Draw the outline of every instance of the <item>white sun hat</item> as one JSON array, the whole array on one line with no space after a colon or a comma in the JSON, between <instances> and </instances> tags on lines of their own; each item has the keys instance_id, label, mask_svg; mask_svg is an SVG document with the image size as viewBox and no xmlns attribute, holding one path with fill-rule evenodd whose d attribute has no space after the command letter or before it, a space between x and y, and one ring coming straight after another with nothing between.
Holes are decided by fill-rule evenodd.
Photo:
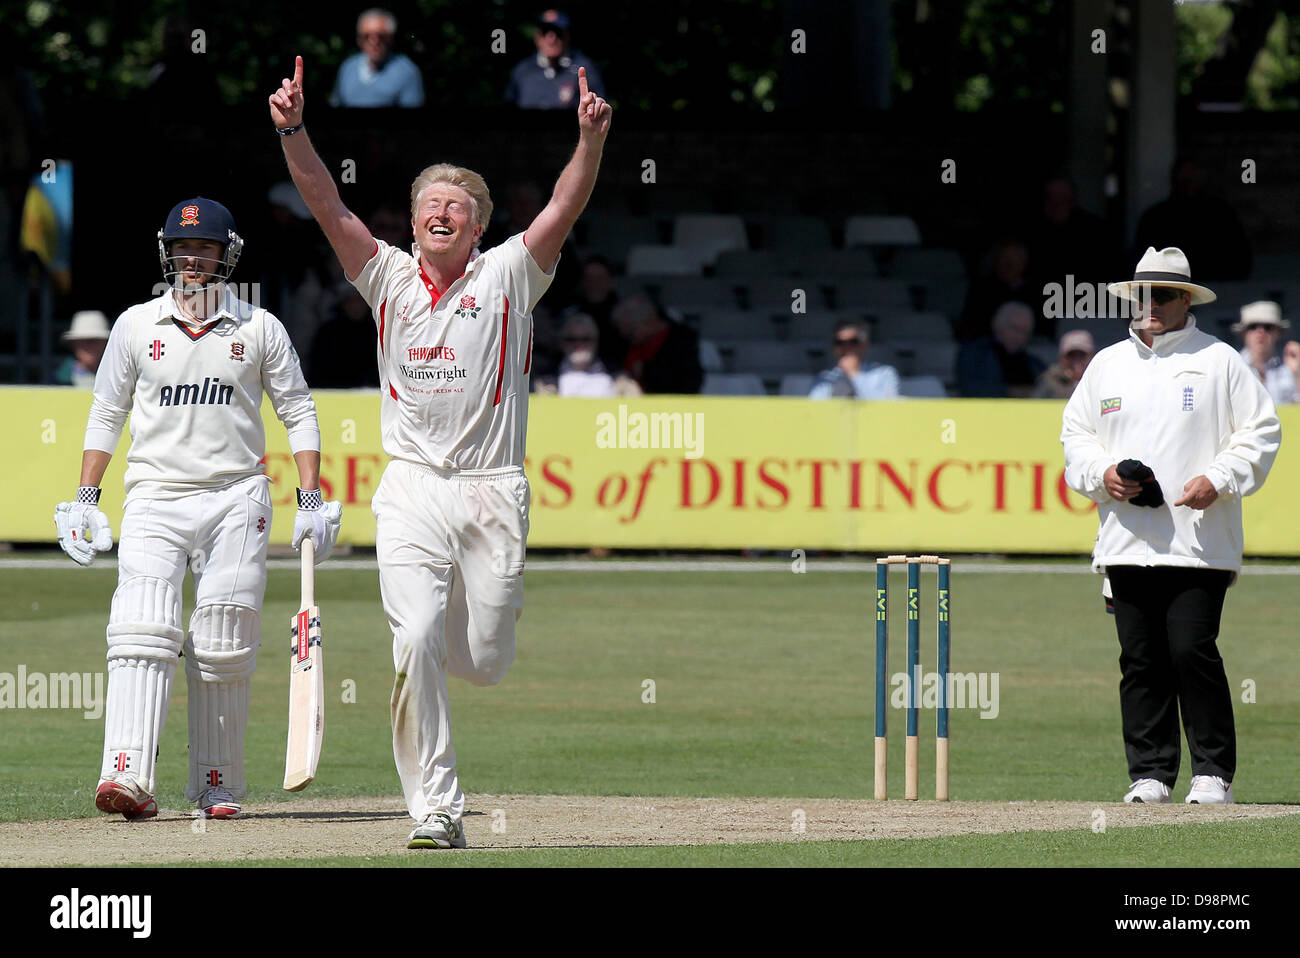
<instances>
[{"instance_id":1,"label":"white sun hat","mask_svg":"<svg viewBox=\"0 0 1300 958\"><path fill-rule=\"evenodd\" d=\"M1282 329L1289 329L1290 323L1282 315L1280 306L1276 302L1268 301L1256 301L1242 307L1240 313L1240 321L1232 326L1232 331L1240 333L1250 326L1255 325L1270 325Z\"/></svg>"},{"instance_id":2,"label":"white sun hat","mask_svg":"<svg viewBox=\"0 0 1300 958\"><path fill-rule=\"evenodd\" d=\"M1186 256L1180 248L1170 247L1158 251L1153 247L1149 247L1138 263L1132 281L1113 283L1108 286L1108 291L1111 295L1132 301L1137 301L1137 291L1144 287L1170 287L1188 291L1191 295L1191 305L1198 305L1214 302L1218 296L1208 288L1191 282L1190 268Z\"/></svg>"},{"instance_id":3,"label":"white sun hat","mask_svg":"<svg viewBox=\"0 0 1300 958\"><path fill-rule=\"evenodd\" d=\"M64 342L83 340L108 340L110 335L109 323L104 313L97 311L81 311L74 314L71 323L70 329L61 335Z\"/></svg>"}]
</instances>

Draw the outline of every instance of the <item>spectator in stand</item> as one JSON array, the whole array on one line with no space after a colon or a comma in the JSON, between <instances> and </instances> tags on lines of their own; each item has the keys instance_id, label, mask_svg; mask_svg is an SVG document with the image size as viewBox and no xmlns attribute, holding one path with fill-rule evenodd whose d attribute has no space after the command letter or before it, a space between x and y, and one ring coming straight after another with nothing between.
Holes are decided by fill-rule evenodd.
<instances>
[{"instance_id":1,"label":"spectator in stand","mask_svg":"<svg viewBox=\"0 0 1300 958\"><path fill-rule=\"evenodd\" d=\"M614 322L630 345L622 367L646 394L697 394L703 384L703 371L699 359L699 341L696 333L684 325L668 319L660 308L644 296L636 295L622 300L613 310Z\"/></svg>"},{"instance_id":2,"label":"spectator in stand","mask_svg":"<svg viewBox=\"0 0 1300 958\"><path fill-rule=\"evenodd\" d=\"M1140 251L1152 247L1158 250L1175 245L1183 250L1189 263L1195 263L1206 280L1241 280L1249 277L1253 260L1250 242L1238 216L1230 204L1207 190L1208 172L1195 160L1184 155L1176 160L1171 174L1172 190L1168 198L1154 205L1142 214L1136 231L1135 248Z\"/></svg>"},{"instance_id":3,"label":"spectator in stand","mask_svg":"<svg viewBox=\"0 0 1300 958\"><path fill-rule=\"evenodd\" d=\"M1056 175L1044 182L1040 217L1029 232L1029 249L1033 267L1031 288L1039 290L1048 283L1058 283L1063 289L1067 287L1067 277L1073 275L1075 286L1099 283L1114 274L1116 267L1107 251L1116 245L1109 239L1103 219L1078 206L1073 182L1066 175Z\"/></svg>"},{"instance_id":4,"label":"spectator in stand","mask_svg":"<svg viewBox=\"0 0 1300 958\"><path fill-rule=\"evenodd\" d=\"M330 257L322 235L305 204L291 182L283 181L273 185L268 192L268 248L275 250L275 255L263 260L260 305L280 318L293 344L303 358L308 358L317 331L330 314L334 304L333 289L342 276L331 276L334 260Z\"/></svg>"},{"instance_id":5,"label":"spectator in stand","mask_svg":"<svg viewBox=\"0 0 1300 958\"><path fill-rule=\"evenodd\" d=\"M61 336L62 340L73 353L58 366L52 376L55 385L68 385L81 389L93 389L96 375L110 335L110 327L105 314L99 311L82 311L74 314L70 329Z\"/></svg>"},{"instance_id":6,"label":"spectator in stand","mask_svg":"<svg viewBox=\"0 0 1300 958\"><path fill-rule=\"evenodd\" d=\"M491 248L526 230L546 206L549 194L544 194L538 183L530 178L510 182L505 187L503 200L484 235L482 249ZM551 284L542 299L552 315L557 314L570 305L581 275L581 259L571 233L564 241Z\"/></svg>"},{"instance_id":7,"label":"spectator in stand","mask_svg":"<svg viewBox=\"0 0 1300 958\"><path fill-rule=\"evenodd\" d=\"M621 369L628 345L613 322L612 312L619 299L615 286L612 264L599 254L586 257L574 299L574 304L577 310L592 317L599 331L600 359L608 369Z\"/></svg>"},{"instance_id":8,"label":"spectator in stand","mask_svg":"<svg viewBox=\"0 0 1300 958\"><path fill-rule=\"evenodd\" d=\"M585 67L590 91L607 98L607 92L600 73L594 63L580 52L570 47L570 20L564 13L551 9L538 16L534 33L535 54L518 63L511 72L504 98L507 103L523 109L570 109L576 103L579 67Z\"/></svg>"},{"instance_id":9,"label":"spectator in stand","mask_svg":"<svg viewBox=\"0 0 1300 958\"><path fill-rule=\"evenodd\" d=\"M357 42L360 52L346 59L340 67L329 102L332 106L354 108L418 108L424 105L424 90L420 69L406 55L393 51L397 25L396 18L386 10L372 8L363 12L357 20Z\"/></svg>"},{"instance_id":10,"label":"spectator in stand","mask_svg":"<svg viewBox=\"0 0 1300 958\"><path fill-rule=\"evenodd\" d=\"M1028 398L1033 395L1036 383L1047 367L1043 361L1026 351L1034 326L1034 310L1020 301L1009 301L999 306L993 317L991 335L962 344L958 354L956 371L959 391L963 397L997 397Z\"/></svg>"},{"instance_id":11,"label":"spectator in stand","mask_svg":"<svg viewBox=\"0 0 1300 958\"><path fill-rule=\"evenodd\" d=\"M560 363L557 377L540 377L537 381L535 391L541 394L557 394L563 397L592 398L607 398L615 396L640 395L641 391L635 382L621 372L617 379L610 374L598 355L599 335L597 325L592 317L579 313L571 313L565 318L561 336L563 358Z\"/></svg>"},{"instance_id":12,"label":"spectator in stand","mask_svg":"<svg viewBox=\"0 0 1300 958\"><path fill-rule=\"evenodd\" d=\"M1276 405L1290 404L1300 401L1300 342L1293 340L1287 342L1281 356L1278 355L1278 345L1282 337L1282 331L1290 328L1290 323L1282 317L1280 306L1272 301L1257 301L1242 307L1239 322L1232 327L1233 331L1241 334L1245 343L1240 354L1258 376Z\"/></svg>"},{"instance_id":13,"label":"spectator in stand","mask_svg":"<svg viewBox=\"0 0 1300 958\"><path fill-rule=\"evenodd\" d=\"M1072 394L1084 372L1096 352L1094 340L1090 333L1085 330L1071 330L1060 339L1058 361L1047 369L1039 378L1033 397L1043 399L1068 399Z\"/></svg>"},{"instance_id":14,"label":"spectator in stand","mask_svg":"<svg viewBox=\"0 0 1300 958\"><path fill-rule=\"evenodd\" d=\"M856 319L843 319L837 323L832 338L832 350L837 363L834 367L819 374L808 395L814 399L841 398L872 399L898 399L900 381L898 373L893 367L865 360L870 347L870 334L868 324Z\"/></svg>"},{"instance_id":15,"label":"spectator in stand","mask_svg":"<svg viewBox=\"0 0 1300 958\"><path fill-rule=\"evenodd\" d=\"M955 337L961 341L975 340L988 335L991 329L991 320L995 310L1008 300L1018 300L1028 304L1039 301L1038 291L1033 288L1029 275L1029 250L1019 239L1004 239L993 245L985 257L981 274L970 287Z\"/></svg>"},{"instance_id":16,"label":"spectator in stand","mask_svg":"<svg viewBox=\"0 0 1300 958\"><path fill-rule=\"evenodd\" d=\"M313 388L377 388L380 384L377 365L370 360L377 352L377 332L368 304L353 286L345 280L334 288L336 304L333 316L319 328L312 343L310 361Z\"/></svg>"}]
</instances>

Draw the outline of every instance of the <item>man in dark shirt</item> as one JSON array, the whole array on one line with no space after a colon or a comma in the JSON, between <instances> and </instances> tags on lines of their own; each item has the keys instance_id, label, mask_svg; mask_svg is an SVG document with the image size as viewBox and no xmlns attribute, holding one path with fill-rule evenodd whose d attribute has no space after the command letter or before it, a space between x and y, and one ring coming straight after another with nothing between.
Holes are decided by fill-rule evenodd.
<instances>
[{"instance_id":1,"label":"man in dark shirt","mask_svg":"<svg viewBox=\"0 0 1300 958\"><path fill-rule=\"evenodd\" d=\"M1243 280L1250 275L1253 257L1249 239L1234 209L1224 200L1207 192L1207 171L1191 157L1181 157L1176 162L1171 176L1172 188L1170 196L1146 210L1139 220L1135 240L1135 249L1179 247L1202 278L1212 280Z\"/></svg>"},{"instance_id":2,"label":"man in dark shirt","mask_svg":"<svg viewBox=\"0 0 1300 958\"><path fill-rule=\"evenodd\" d=\"M591 60L570 46L570 20L563 12L548 9L538 17L534 38L536 53L517 64L511 72L505 95L506 103L525 109L572 109L577 101L578 69L585 66L589 88L602 96L606 96L606 89L599 71Z\"/></svg>"},{"instance_id":3,"label":"man in dark shirt","mask_svg":"<svg viewBox=\"0 0 1300 958\"><path fill-rule=\"evenodd\" d=\"M1037 380L1047 367L1043 361L1025 350L1033 330L1034 320L1033 309L1019 301L1008 301L999 307L993 317L991 335L963 344L958 355L956 371L960 395L968 397L1003 397L1026 398L1032 396Z\"/></svg>"},{"instance_id":4,"label":"man in dark shirt","mask_svg":"<svg viewBox=\"0 0 1300 958\"><path fill-rule=\"evenodd\" d=\"M699 361L699 343L697 335L690 329L663 316L662 312L645 296L632 296L618 303L613 312L614 322L630 345L624 361L624 371L639 383L644 393L694 394L699 392L703 382L703 371Z\"/></svg>"}]
</instances>

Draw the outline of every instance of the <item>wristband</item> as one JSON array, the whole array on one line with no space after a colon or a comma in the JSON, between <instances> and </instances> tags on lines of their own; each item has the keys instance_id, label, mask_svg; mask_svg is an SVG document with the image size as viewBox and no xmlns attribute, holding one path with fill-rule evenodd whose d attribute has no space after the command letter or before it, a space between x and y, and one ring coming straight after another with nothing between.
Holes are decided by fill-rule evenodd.
<instances>
[{"instance_id":1,"label":"wristband","mask_svg":"<svg viewBox=\"0 0 1300 958\"><path fill-rule=\"evenodd\" d=\"M299 509L313 511L322 508L323 501L320 489L310 490L304 490L300 488L297 491L297 500Z\"/></svg>"},{"instance_id":2,"label":"wristband","mask_svg":"<svg viewBox=\"0 0 1300 958\"><path fill-rule=\"evenodd\" d=\"M277 133L282 136L289 136L294 134L302 129L305 123L301 122L297 125L289 128L275 128Z\"/></svg>"},{"instance_id":3,"label":"wristband","mask_svg":"<svg viewBox=\"0 0 1300 958\"><path fill-rule=\"evenodd\" d=\"M75 501L79 504L84 504L97 505L100 499L101 491L100 487L84 486L78 486L78 491Z\"/></svg>"}]
</instances>

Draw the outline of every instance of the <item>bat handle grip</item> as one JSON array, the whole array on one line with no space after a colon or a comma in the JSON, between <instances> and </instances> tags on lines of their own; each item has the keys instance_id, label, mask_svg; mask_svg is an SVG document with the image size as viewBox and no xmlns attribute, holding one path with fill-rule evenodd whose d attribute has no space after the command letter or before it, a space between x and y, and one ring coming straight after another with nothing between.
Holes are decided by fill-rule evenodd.
<instances>
[{"instance_id":1,"label":"bat handle grip","mask_svg":"<svg viewBox=\"0 0 1300 958\"><path fill-rule=\"evenodd\" d=\"M308 536L301 542L301 582L302 604L305 609L314 605L314 541Z\"/></svg>"}]
</instances>

